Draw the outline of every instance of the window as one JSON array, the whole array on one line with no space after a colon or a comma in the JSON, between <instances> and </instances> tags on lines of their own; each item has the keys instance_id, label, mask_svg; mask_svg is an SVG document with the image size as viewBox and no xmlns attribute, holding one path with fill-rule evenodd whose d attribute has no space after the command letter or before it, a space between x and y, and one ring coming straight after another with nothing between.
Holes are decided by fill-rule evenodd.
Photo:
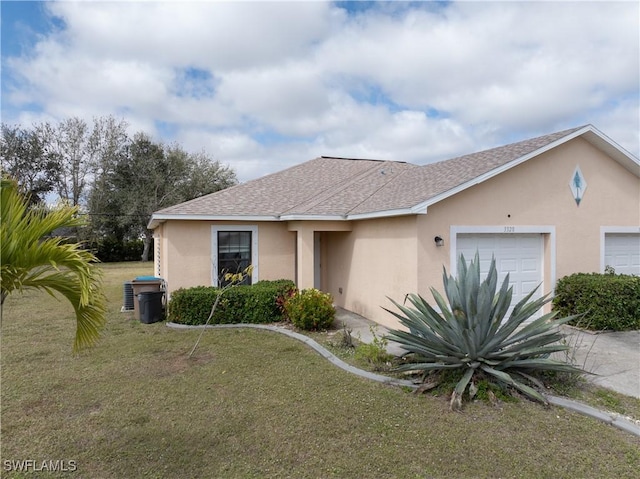
<instances>
[{"instance_id":1,"label":"window","mask_svg":"<svg viewBox=\"0 0 640 479\"><path fill-rule=\"evenodd\" d=\"M211 231L211 240L212 244L211 255L211 285L222 287L229 283L223 279L226 273L236 273L241 272L251 265L253 267L252 274L245 278L242 284L252 285L258 281L258 229L257 225L238 224L230 225L213 225Z\"/></svg>"},{"instance_id":2,"label":"window","mask_svg":"<svg viewBox=\"0 0 640 479\"><path fill-rule=\"evenodd\" d=\"M229 282L224 279L225 274L230 273L234 274L244 271L251 263L251 237L252 233L249 231L218 231L218 275L220 286L226 286ZM241 284L251 284L251 279L248 275Z\"/></svg>"}]
</instances>

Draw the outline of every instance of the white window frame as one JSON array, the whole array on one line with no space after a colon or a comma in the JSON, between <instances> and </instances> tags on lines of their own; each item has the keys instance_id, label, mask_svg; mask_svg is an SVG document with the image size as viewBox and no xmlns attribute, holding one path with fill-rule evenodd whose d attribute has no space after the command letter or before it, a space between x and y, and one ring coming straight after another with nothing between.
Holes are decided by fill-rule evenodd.
<instances>
[{"instance_id":1,"label":"white window frame","mask_svg":"<svg viewBox=\"0 0 640 479\"><path fill-rule=\"evenodd\" d=\"M604 274L606 265L605 262L605 246L606 234L630 234L636 233L640 234L640 226L600 226L600 272Z\"/></svg>"},{"instance_id":2,"label":"white window frame","mask_svg":"<svg viewBox=\"0 0 640 479\"><path fill-rule=\"evenodd\" d=\"M237 224L235 225L213 225L211 231L211 242L212 246L211 253L211 262L212 266L211 273L211 283L214 287L218 287L218 232L236 231L241 232L251 232L251 264L253 267L251 282L252 285L259 281L258 254L258 225L249 225Z\"/></svg>"}]
</instances>

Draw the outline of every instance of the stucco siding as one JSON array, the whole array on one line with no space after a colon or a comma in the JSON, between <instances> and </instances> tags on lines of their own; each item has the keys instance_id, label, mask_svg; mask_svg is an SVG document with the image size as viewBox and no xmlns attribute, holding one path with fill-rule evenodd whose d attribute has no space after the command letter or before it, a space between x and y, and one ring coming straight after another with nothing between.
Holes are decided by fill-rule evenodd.
<instances>
[{"instance_id":1,"label":"stucco siding","mask_svg":"<svg viewBox=\"0 0 640 479\"><path fill-rule=\"evenodd\" d=\"M416 220L415 216L352 222L353 228L351 232L330 232L323 235L326 251L323 274L326 279L326 290L332 294L337 305L364 316L384 325L396 325L394 318L381 307L392 307L387 296L401 302L406 294L415 291L417 286L417 249Z\"/></svg>"},{"instance_id":2,"label":"stucco siding","mask_svg":"<svg viewBox=\"0 0 640 479\"><path fill-rule=\"evenodd\" d=\"M165 248L163 252L163 262L167 287L170 293L177 289L200 285L211 285L211 233L210 223L206 222L184 221L169 221L163 224L163 237L167 239Z\"/></svg>"},{"instance_id":3,"label":"stucco siding","mask_svg":"<svg viewBox=\"0 0 640 479\"><path fill-rule=\"evenodd\" d=\"M543 293L552 292L558 278L576 272L595 272L603 270L604 240L607 233L640 233L640 178L622 165L632 168L638 164L611 145L602 148L602 140L592 142L594 133L586 133L562 143L545 137L542 144L525 142L451 160L433 168L415 168L396 178L383 179L386 183L374 191L380 195L380 209L366 214L344 215L342 209L328 212L321 202L340 203L342 197L326 193L322 198L310 197L304 214L244 217L236 222L214 220L229 217L212 215L203 220L188 208L184 213L160 215L155 219L157 245L155 269L167 280L169 289L212 284L212 225L250 227L258 233L257 280L291 278L302 288L317 286L333 295L336 304L387 326L396 327L399 323L381 307L392 307L387 296L402 303L407 293L417 292L429 298L430 286L442 291L442 268L455 269L457 235L525 235L543 250L537 250L534 259L526 258L543 282ZM382 178L377 164L364 176L346 176L342 183L331 185L360 207L363 201L358 182ZM480 240L496 240L483 250L489 254L505 242L503 236L492 237L466 236L467 249L473 249ZM584 178L581 201L577 204L570 186L577 166ZM361 164L332 158L333 162L348 168ZM425 205L427 214L408 214ZM436 235L444 240L444 246L436 246ZM407 216L380 217L391 212ZM187 202L184 207L194 208L198 204ZM523 162L510 168L512 162Z\"/></svg>"},{"instance_id":4,"label":"stucco siding","mask_svg":"<svg viewBox=\"0 0 640 479\"><path fill-rule=\"evenodd\" d=\"M296 236L295 232L288 231L286 223L275 223L265 222L263 223L258 223L259 237L259 247L260 251L259 256L260 280L266 280L289 279L295 282L295 254Z\"/></svg>"},{"instance_id":5,"label":"stucco siding","mask_svg":"<svg viewBox=\"0 0 640 479\"><path fill-rule=\"evenodd\" d=\"M181 221L173 220L163 223L156 232L161 238L160 270L167 283L169 292L182 288L204 285L208 286L212 284L212 225L238 225L239 230L250 223L197 221ZM289 232L285 223L251 223L258 228L258 280L295 279L295 233Z\"/></svg>"},{"instance_id":6,"label":"stucco siding","mask_svg":"<svg viewBox=\"0 0 640 479\"><path fill-rule=\"evenodd\" d=\"M600 270L600 227L604 225L619 225L638 226L640 222L640 180L583 139L578 138L513 168L499 175L429 207L426 215L418 217L418 229L420 238L418 282L420 292L426 294L431 285L440 289L442 265L451 268L452 226L493 226L497 231L516 232L523 227L537 227L544 236L544 292L550 292L556 279L575 272L595 272ZM576 166L580 168L588 185L582 200L577 206L569 185ZM445 239L445 247L437 248L432 240L437 234Z\"/></svg>"}]
</instances>

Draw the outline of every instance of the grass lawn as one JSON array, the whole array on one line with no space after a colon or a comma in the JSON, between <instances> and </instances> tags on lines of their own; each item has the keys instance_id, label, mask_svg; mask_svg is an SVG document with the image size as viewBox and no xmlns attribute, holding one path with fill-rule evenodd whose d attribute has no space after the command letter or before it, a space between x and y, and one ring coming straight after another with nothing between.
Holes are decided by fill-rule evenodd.
<instances>
[{"instance_id":1,"label":"grass lawn","mask_svg":"<svg viewBox=\"0 0 640 479\"><path fill-rule=\"evenodd\" d=\"M110 303L109 323L98 346L74 358L71 353L75 325L69 304L35 292L10 297L5 304L2 323L1 432L2 477L163 478L287 477L298 478L549 478L636 478L640 469L640 439L586 417L556 408L547 408L528 402L506 403L497 408L482 403L466 405L461 413L450 412L445 399L419 395L360 379L331 365L303 344L273 332L249 330L207 330L193 359L186 357L200 332L171 330L162 323L147 325L132 320L132 314L119 312L122 302L122 282L152 271L150 266L135 264L105 265L105 282ZM75 461L77 472L19 473L6 471L7 460Z\"/></svg>"}]
</instances>

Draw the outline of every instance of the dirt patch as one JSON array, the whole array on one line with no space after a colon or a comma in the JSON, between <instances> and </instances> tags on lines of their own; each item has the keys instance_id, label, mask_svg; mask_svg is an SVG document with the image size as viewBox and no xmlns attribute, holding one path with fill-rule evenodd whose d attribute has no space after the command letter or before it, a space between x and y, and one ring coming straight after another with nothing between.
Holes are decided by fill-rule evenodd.
<instances>
[{"instance_id":1,"label":"dirt patch","mask_svg":"<svg viewBox=\"0 0 640 479\"><path fill-rule=\"evenodd\" d=\"M149 366L150 369L148 373L149 375L157 377L167 377L176 374L182 373L194 368L209 364L215 360L215 355L207 352L197 352L190 358L186 352L185 353L173 354L169 356L163 361L159 361Z\"/></svg>"}]
</instances>

